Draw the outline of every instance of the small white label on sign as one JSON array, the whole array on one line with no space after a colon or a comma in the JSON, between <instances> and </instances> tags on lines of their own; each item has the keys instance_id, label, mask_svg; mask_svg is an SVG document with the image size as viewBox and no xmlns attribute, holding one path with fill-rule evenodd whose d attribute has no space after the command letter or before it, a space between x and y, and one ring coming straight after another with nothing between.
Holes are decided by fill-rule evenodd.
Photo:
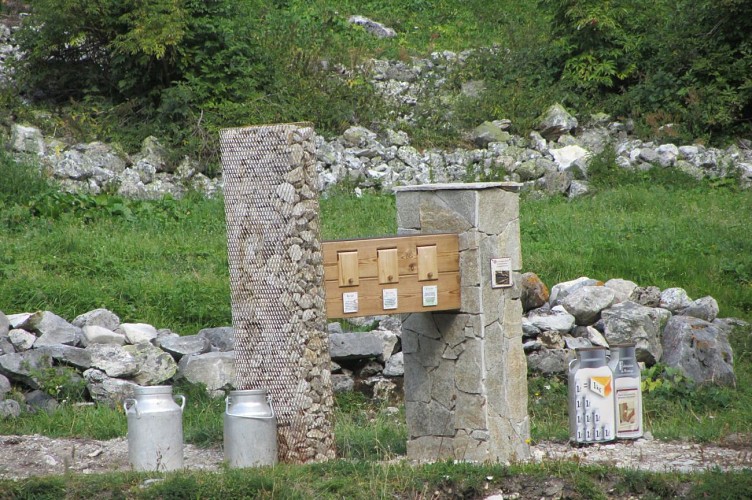
<instances>
[{"instance_id":1,"label":"small white label on sign","mask_svg":"<svg viewBox=\"0 0 752 500\"><path fill-rule=\"evenodd\" d=\"M358 292L351 292L347 293L343 293L342 297L343 299L343 311L345 314L350 313L354 313L358 312Z\"/></svg>"},{"instance_id":2,"label":"small white label on sign","mask_svg":"<svg viewBox=\"0 0 752 500\"><path fill-rule=\"evenodd\" d=\"M511 258L500 258L496 259L491 259L491 274L492 288L511 287L512 285L512 279Z\"/></svg>"},{"instance_id":3,"label":"small white label on sign","mask_svg":"<svg viewBox=\"0 0 752 500\"><path fill-rule=\"evenodd\" d=\"M384 310L397 309L398 307L398 293L397 289L382 289L383 308Z\"/></svg>"},{"instance_id":4,"label":"small white label on sign","mask_svg":"<svg viewBox=\"0 0 752 500\"><path fill-rule=\"evenodd\" d=\"M424 307L437 306L438 302L438 287L435 285L431 286L422 286L422 301Z\"/></svg>"}]
</instances>

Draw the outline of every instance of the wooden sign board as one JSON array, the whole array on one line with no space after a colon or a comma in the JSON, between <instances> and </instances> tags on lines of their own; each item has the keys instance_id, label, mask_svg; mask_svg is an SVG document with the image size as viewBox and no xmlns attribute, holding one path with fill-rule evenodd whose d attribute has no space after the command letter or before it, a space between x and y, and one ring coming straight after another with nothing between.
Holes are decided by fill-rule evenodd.
<instances>
[{"instance_id":1,"label":"wooden sign board","mask_svg":"<svg viewBox=\"0 0 752 500\"><path fill-rule=\"evenodd\" d=\"M327 314L328 318L340 318L400 313L457 310L461 305L459 263L459 243L457 234L436 234L413 236L334 241L322 242L324 261Z\"/></svg>"}]
</instances>

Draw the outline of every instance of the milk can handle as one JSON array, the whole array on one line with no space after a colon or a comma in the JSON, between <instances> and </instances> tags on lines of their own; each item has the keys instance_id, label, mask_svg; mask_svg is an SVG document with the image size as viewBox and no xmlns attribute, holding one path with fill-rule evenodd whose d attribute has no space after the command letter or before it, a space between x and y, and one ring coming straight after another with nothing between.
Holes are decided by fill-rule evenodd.
<instances>
[{"instance_id":1,"label":"milk can handle","mask_svg":"<svg viewBox=\"0 0 752 500\"><path fill-rule=\"evenodd\" d=\"M572 359L572 361L571 359L568 365L568 369L571 370L573 365L577 360L576 359Z\"/></svg>"},{"instance_id":2,"label":"milk can handle","mask_svg":"<svg viewBox=\"0 0 752 500\"><path fill-rule=\"evenodd\" d=\"M181 412L183 411L186 403L186 399L184 395L176 395L175 398L181 398L181 407L180 405Z\"/></svg>"},{"instance_id":3,"label":"milk can handle","mask_svg":"<svg viewBox=\"0 0 752 500\"><path fill-rule=\"evenodd\" d=\"M273 407L271 403L271 397L267 395L267 401L269 405L271 412L271 416L266 417L264 416L244 415L240 415L231 413L229 409L231 404L230 401L231 397L227 395L226 400L226 412L228 416L235 417L255 419L275 419L276 415Z\"/></svg>"},{"instance_id":4,"label":"milk can handle","mask_svg":"<svg viewBox=\"0 0 752 500\"><path fill-rule=\"evenodd\" d=\"M135 413L137 418L141 418L140 412L138 408L138 404L137 400L133 399L125 399L123 405L126 414L130 413L132 408ZM132 403L132 407L130 408L128 407L128 403Z\"/></svg>"}]
</instances>

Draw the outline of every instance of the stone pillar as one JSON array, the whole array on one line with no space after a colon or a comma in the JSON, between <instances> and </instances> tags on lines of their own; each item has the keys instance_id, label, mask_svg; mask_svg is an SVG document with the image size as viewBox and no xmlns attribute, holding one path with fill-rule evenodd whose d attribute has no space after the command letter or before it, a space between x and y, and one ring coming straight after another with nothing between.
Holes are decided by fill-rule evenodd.
<instances>
[{"instance_id":1,"label":"stone pillar","mask_svg":"<svg viewBox=\"0 0 752 500\"><path fill-rule=\"evenodd\" d=\"M458 313L412 313L403 319L402 347L404 351L406 416L409 433L408 458L418 460L452 459L485 462L504 462L529 458L529 420L527 412L527 368L521 340L522 307L517 283L521 266L519 226L519 183L476 183L423 185L398 188L396 197L400 235L443 233L459 233L462 306ZM491 288L491 259L510 258L514 286L507 288Z\"/></svg>"},{"instance_id":2,"label":"stone pillar","mask_svg":"<svg viewBox=\"0 0 752 500\"><path fill-rule=\"evenodd\" d=\"M313 130L307 123L224 129L220 134L228 240L233 324L235 332L236 389L268 389L277 418L280 461L300 463L334 458L333 423L333 396L330 377L324 289L323 261L319 236L319 206Z\"/></svg>"}]
</instances>

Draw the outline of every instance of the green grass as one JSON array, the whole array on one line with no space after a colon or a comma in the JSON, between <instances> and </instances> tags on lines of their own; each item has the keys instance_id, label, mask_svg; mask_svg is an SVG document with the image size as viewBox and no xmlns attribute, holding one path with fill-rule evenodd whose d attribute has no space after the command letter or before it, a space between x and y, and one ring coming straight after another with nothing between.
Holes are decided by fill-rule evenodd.
<instances>
[{"instance_id":1,"label":"green grass","mask_svg":"<svg viewBox=\"0 0 752 500\"><path fill-rule=\"evenodd\" d=\"M46 194L18 204L5 201L0 216L0 309L9 314L40 309L51 310L67 319L97 307L108 307L126 322L145 322L185 334L195 333L199 328L231 324L223 200L205 200L197 197L157 202L131 202L115 198L53 197ZM560 198L537 200L523 198L521 205L521 229L524 269L538 273L548 285L586 275L597 279L625 278L644 286L684 287L693 299L710 294L718 300L722 315L752 320L752 200L752 192L692 183L680 178L665 179L660 172L609 180L595 169L594 195L571 201ZM733 336L738 389L705 389L687 394L674 387L646 395L646 425L658 437L712 441L729 432L752 433L752 348L743 332ZM378 236L395 233L395 197L366 191L359 199L343 187L321 201L322 236L326 239ZM405 432L403 418L387 417L374 408L340 412L337 442L346 457L370 458L402 454ZM63 408L54 419L41 414L2 423L1 428L10 433L38 432L71 435L89 430L91 437L121 435L124 429L111 423L120 416L88 414L89 409ZM565 386L556 381L532 378L530 406L534 439L566 439ZM187 411L186 437L197 444L219 441L221 406L192 395L197 407ZM101 430L86 420L102 422Z\"/></svg>"},{"instance_id":2,"label":"green grass","mask_svg":"<svg viewBox=\"0 0 752 500\"><path fill-rule=\"evenodd\" d=\"M639 496L645 498L689 497L694 498L748 498L752 493L752 471L724 472L714 471L690 474L649 473L636 471L582 466L572 462L552 462L541 465L479 465L445 462L427 465L413 466L406 463L379 463L363 461L333 461L328 463L301 466L281 465L272 468L232 469L217 473L185 472L162 474L117 473L40 477L17 481L0 481L0 496L11 499L74 498L182 499L187 498L277 498L288 499L321 498L478 498L501 491L506 495L518 492L526 498L546 496L544 492L550 484L561 484L563 493L570 498L601 498ZM164 478L144 487L144 480L155 477Z\"/></svg>"}]
</instances>

